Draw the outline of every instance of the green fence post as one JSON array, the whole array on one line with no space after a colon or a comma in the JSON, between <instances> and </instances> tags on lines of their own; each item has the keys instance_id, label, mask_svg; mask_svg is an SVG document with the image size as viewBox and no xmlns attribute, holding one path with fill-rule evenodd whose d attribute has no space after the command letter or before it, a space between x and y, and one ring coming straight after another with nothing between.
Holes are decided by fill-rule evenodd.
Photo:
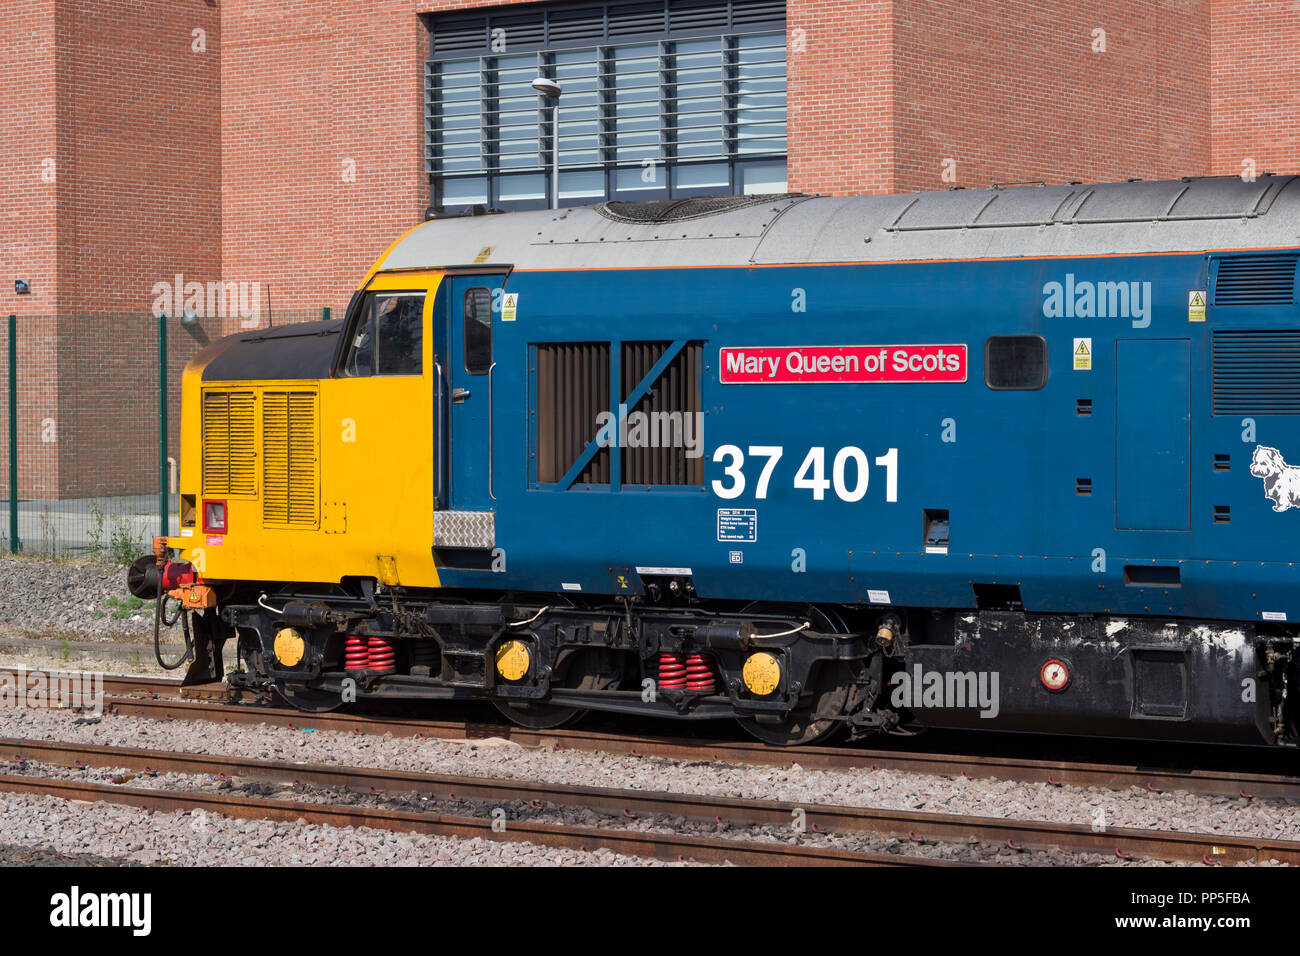
<instances>
[{"instance_id":1,"label":"green fence post","mask_svg":"<svg viewBox=\"0 0 1300 956\"><path fill-rule=\"evenodd\" d=\"M169 535L169 469L168 464L167 363L168 359L166 315L164 312L158 319L159 405L159 511L161 534Z\"/></svg>"},{"instance_id":2,"label":"green fence post","mask_svg":"<svg viewBox=\"0 0 1300 956\"><path fill-rule=\"evenodd\" d=\"M8 361L9 367L8 386L9 470L9 544L11 553L17 554L20 546L18 528L18 481L17 394L17 355L16 332L17 328L16 315L11 314L8 318Z\"/></svg>"}]
</instances>

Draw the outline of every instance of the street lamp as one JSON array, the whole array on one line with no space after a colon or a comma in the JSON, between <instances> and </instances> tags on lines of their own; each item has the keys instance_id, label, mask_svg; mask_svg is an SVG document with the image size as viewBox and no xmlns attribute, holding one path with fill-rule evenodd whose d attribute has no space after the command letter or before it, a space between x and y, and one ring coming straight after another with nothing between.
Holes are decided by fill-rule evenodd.
<instances>
[{"instance_id":1,"label":"street lamp","mask_svg":"<svg viewBox=\"0 0 1300 956\"><path fill-rule=\"evenodd\" d=\"M531 82L531 86L540 94L548 98L552 104L553 133L552 172L552 199L551 208L559 209L559 124L558 110L562 88L560 84L554 80L543 76L539 76Z\"/></svg>"}]
</instances>

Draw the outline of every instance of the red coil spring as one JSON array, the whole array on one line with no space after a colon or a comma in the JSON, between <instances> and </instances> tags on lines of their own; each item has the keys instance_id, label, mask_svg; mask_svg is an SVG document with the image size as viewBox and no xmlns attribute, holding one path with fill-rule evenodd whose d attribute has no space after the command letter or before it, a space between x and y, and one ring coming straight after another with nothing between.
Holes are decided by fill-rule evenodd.
<instances>
[{"instance_id":1,"label":"red coil spring","mask_svg":"<svg viewBox=\"0 0 1300 956\"><path fill-rule=\"evenodd\" d=\"M364 636L352 635L347 635L345 644L344 657L344 666L346 670L364 670L370 667L370 656L368 639Z\"/></svg>"},{"instance_id":2,"label":"red coil spring","mask_svg":"<svg viewBox=\"0 0 1300 956\"><path fill-rule=\"evenodd\" d=\"M395 649L388 639L371 635L369 639L369 669L373 671L387 672L394 671L396 667Z\"/></svg>"},{"instance_id":3,"label":"red coil spring","mask_svg":"<svg viewBox=\"0 0 1300 956\"><path fill-rule=\"evenodd\" d=\"M715 688L713 668L708 655L700 653L695 653L685 656L685 687L690 690L700 691L711 694Z\"/></svg>"},{"instance_id":4,"label":"red coil spring","mask_svg":"<svg viewBox=\"0 0 1300 956\"><path fill-rule=\"evenodd\" d=\"M663 652L659 655L658 664L658 688L664 689L685 688L687 681L687 674L686 659L684 655L673 653Z\"/></svg>"}]
</instances>

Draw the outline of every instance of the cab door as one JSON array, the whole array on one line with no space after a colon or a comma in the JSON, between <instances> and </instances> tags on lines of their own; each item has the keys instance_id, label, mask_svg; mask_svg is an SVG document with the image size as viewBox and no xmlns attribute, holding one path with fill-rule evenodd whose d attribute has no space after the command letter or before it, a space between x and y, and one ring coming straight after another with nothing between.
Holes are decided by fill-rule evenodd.
<instances>
[{"instance_id":1,"label":"cab door","mask_svg":"<svg viewBox=\"0 0 1300 956\"><path fill-rule=\"evenodd\" d=\"M447 344L444 393L442 398L447 426L447 509L456 512L488 512L493 508L492 468L493 334L494 305L499 301L506 277L500 273L448 277Z\"/></svg>"}]
</instances>

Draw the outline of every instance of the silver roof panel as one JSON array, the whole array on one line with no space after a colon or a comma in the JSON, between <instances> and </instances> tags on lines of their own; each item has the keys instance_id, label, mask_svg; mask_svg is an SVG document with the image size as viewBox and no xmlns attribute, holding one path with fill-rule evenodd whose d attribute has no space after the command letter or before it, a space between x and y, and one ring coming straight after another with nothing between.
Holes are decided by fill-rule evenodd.
<instances>
[{"instance_id":1,"label":"silver roof panel","mask_svg":"<svg viewBox=\"0 0 1300 956\"><path fill-rule=\"evenodd\" d=\"M1252 183L1233 177L1093 185L1029 186L858 197L783 197L678 221L632 222L609 218L595 206L431 220L401 240L380 265L384 269L436 268L471 263L489 246L488 261L527 270L759 265L1117 254L1149 252L1194 252L1209 249L1292 247L1300 245L1300 177L1261 177Z\"/></svg>"}]
</instances>

